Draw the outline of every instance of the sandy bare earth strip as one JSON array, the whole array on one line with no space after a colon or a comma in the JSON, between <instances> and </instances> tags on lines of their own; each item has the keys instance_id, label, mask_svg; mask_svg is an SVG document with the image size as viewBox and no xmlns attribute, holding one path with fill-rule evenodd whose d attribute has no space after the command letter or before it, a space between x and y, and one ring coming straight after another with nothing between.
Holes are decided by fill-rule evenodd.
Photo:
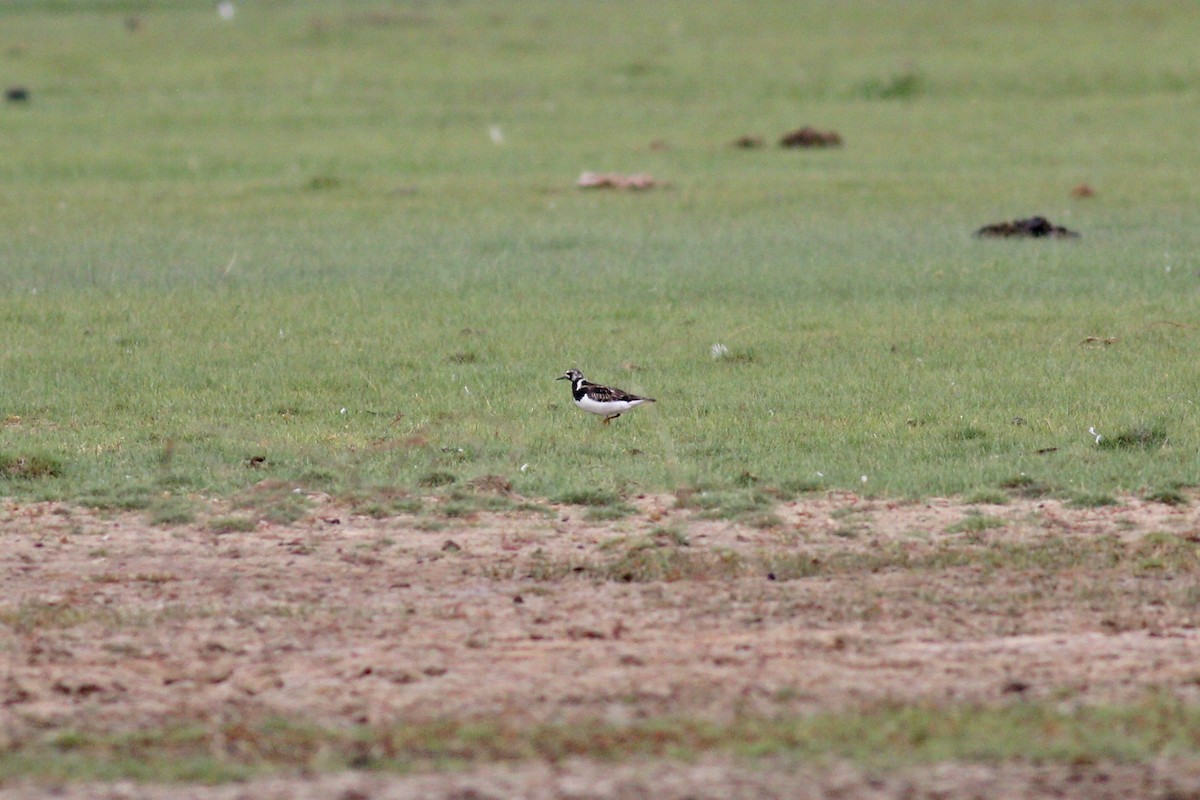
<instances>
[{"instance_id":1,"label":"sandy bare earth strip","mask_svg":"<svg viewBox=\"0 0 1200 800\"><path fill-rule=\"evenodd\" d=\"M553 514L478 513L435 531L415 517L363 518L318 497L315 512L297 524L218 534L200 523L172 528L151 527L136 515L106 516L55 504L8 504L0 516L0 710L0 737L9 744L57 730L125 730L172 723L281 715L334 725L452 717L535 722L596 719L617 723L662 714L708 718L860 708L883 702L1006 702L1039 697L1080 704L1136 700L1150 688L1192 701L1200 699L1200 596L1193 569L1200 522L1196 504L1173 506L1130 499L1117 506L1076 509L1048 499L972 508L946 501L888 503L837 494L779 505L769 523L704 518L667 497L638 498L639 514L617 522L589 523L578 507L556 507ZM370 796L420 797L419 777L399 782L353 776L329 781L367 781ZM738 767L718 763L679 772L687 786L707 786L695 771L714 768L733 781L720 796L737 796ZM860 783L849 795L870 797L869 775L822 771ZM511 780L540 782L538 765L526 765ZM1041 773L1017 770L1011 780L1036 781ZM891 775L878 796L900 796ZM542 796L598 796L560 788ZM1141 765L1138 780L1155 780L1152 766ZM772 796L769 782L744 796ZM628 780L655 780L627 766ZM1070 790L1068 773L1047 776ZM227 787L211 797L243 797Z\"/></svg>"}]
</instances>

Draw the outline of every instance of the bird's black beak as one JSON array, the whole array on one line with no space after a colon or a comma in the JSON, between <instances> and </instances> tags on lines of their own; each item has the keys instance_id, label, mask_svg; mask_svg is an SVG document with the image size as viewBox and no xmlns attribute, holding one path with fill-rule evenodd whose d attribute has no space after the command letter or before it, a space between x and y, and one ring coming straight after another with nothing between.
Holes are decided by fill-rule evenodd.
<instances>
[{"instance_id":1,"label":"bird's black beak","mask_svg":"<svg viewBox=\"0 0 1200 800\"><path fill-rule=\"evenodd\" d=\"M570 377L566 374L562 375L555 379L556 380L560 380L567 379Z\"/></svg>"}]
</instances>

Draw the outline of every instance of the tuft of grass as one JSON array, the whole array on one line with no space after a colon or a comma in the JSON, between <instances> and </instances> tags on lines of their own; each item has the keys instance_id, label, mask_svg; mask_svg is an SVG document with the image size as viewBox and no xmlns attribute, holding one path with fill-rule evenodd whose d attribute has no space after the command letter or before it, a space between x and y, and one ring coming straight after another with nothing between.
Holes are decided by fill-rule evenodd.
<instances>
[{"instance_id":1,"label":"tuft of grass","mask_svg":"<svg viewBox=\"0 0 1200 800\"><path fill-rule=\"evenodd\" d=\"M424 503L421 497L406 490L394 487L378 487L373 489L357 490L339 494L338 499L349 506L352 513L381 518L402 514L418 514L424 509Z\"/></svg>"},{"instance_id":2,"label":"tuft of grass","mask_svg":"<svg viewBox=\"0 0 1200 800\"><path fill-rule=\"evenodd\" d=\"M776 488L780 499L789 500L801 496L820 492L825 489L824 483L817 479L792 478L780 481Z\"/></svg>"},{"instance_id":3,"label":"tuft of grass","mask_svg":"<svg viewBox=\"0 0 1200 800\"><path fill-rule=\"evenodd\" d=\"M1172 487L1149 492L1143 495L1143 499L1148 501L1161 503L1166 505L1179 506L1189 505L1189 501L1187 497L1179 487Z\"/></svg>"},{"instance_id":4,"label":"tuft of grass","mask_svg":"<svg viewBox=\"0 0 1200 800\"><path fill-rule=\"evenodd\" d=\"M699 490L676 490L676 508L697 510L703 518L718 519L735 519L746 515L766 512L774 506L777 501L769 491L752 488L741 490L725 491Z\"/></svg>"},{"instance_id":5,"label":"tuft of grass","mask_svg":"<svg viewBox=\"0 0 1200 800\"><path fill-rule=\"evenodd\" d=\"M1105 450L1143 450L1158 449L1164 447L1169 440L1165 426L1156 423L1152 424L1137 425L1121 431L1113 437L1103 437L1098 444L1099 448Z\"/></svg>"},{"instance_id":6,"label":"tuft of grass","mask_svg":"<svg viewBox=\"0 0 1200 800\"><path fill-rule=\"evenodd\" d=\"M152 487L140 485L118 485L85 488L77 499L80 504L96 509L121 511L144 510L150 507L155 501L157 494Z\"/></svg>"},{"instance_id":7,"label":"tuft of grass","mask_svg":"<svg viewBox=\"0 0 1200 800\"><path fill-rule=\"evenodd\" d=\"M159 499L151 503L146 510L150 523L154 525L170 526L187 524L196 521L196 505L187 499L174 496L167 496Z\"/></svg>"},{"instance_id":8,"label":"tuft of grass","mask_svg":"<svg viewBox=\"0 0 1200 800\"><path fill-rule=\"evenodd\" d=\"M234 507L254 514L258 519L274 524L282 525L289 524L303 517L309 510L311 504L309 500L298 488L287 482L274 480L263 480L232 498Z\"/></svg>"},{"instance_id":9,"label":"tuft of grass","mask_svg":"<svg viewBox=\"0 0 1200 800\"><path fill-rule=\"evenodd\" d=\"M948 438L952 441L959 442L968 442L986 439L988 435L986 431L980 428L973 426L967 426L955 429L949 432Z\"/></svg>"},{"instance_id":10,"label":"tuft of grass","mask_svg":"<svg viewBox=\"0 0 1200 800\"><path fill-rule=\"evenodd\" d=\"M652 529L649 533L651 540L656 543L660 543L667 546L682 547L686 547L690 546L690 539L685 529L679 525L670 525L666 526L658 526Z\"/></svg>"},{"instance_id":11,"label":"tuft of grass","mask_svg":"<svg viewBox=\"0 0 1200 800\"><path fill-rule=\"evenodd\" d=\"M342 179L335 176L327 175L319 175L311 177L305 185L306 189L312 191L322 191L340 188L342 184Z\"/></svg>"},{"instance_id":12,"label":"tuft of grass","mask_svg":"<svg viewBox=\"0 0 1200 800\"><path fill-rule=\"evenodd\" d=\"M1071 505L1082 508L1095 507L1101 507L1119 505L1120 501L1115 497L1109 494L1097 492L1081 492L1073 495L1069 501Z\"/></svg>"},{"instance_id":13,"label":"tuft of grass","mask_svg":"<svg viewBox=\"0 0 1200 800\"><path fill-rule=\"evenodd\" d=\"M435 470L424 474L417 481L418 485L423 488L436 488L452 484L457 481L457 476L449 472L439 470Z\"/></svg>"},{"instance_id":14,"label":"tuft of grass","mask_svg":"<svg viewBox=\"0 0 1200 800\"><path fill-rule=\"evenodd\" d=\"M1029 498L1038 498L1053 494L1053 489L1048 485L1024 473L1000 481L1000 488L1015 493L1018 497Z\"/></svg>"},{"instance_id":15,"label":"tuft of grass","mask_svg":"<svg viewBox=\"0 0 1200 800\"><path fill-rule=\"evenodd\" d=\"M599 508L623 505L623 499L616 491L594 488L576 488L567 490L552 498L553 502L570 505L575 505Z\"/></svg>"},{"instance_id":16,"label":"tuft of grass","mask_svg":"<svg viewBox=\"0 0 1200 800\"><path fill-rule=\"evenodd\" d=\"M857 88L857 94L865 99L876 100L911 99L918 97L925 91L926 80L919 72L912 70L905 70L891 75L884 79L871 79L863 82Z\"/></svg>"},{"instance_id":17,"label":"tuft of grass","mask_svg":"<svg viewBox=\"0 0 1200 800\"><path fill-rule=\"evenodd\" d=\"M70 628L84 623L94 618L95 610L78 604L63 602L47 602L36 600L25 600L12 607L0 606L0 624L5 626L20 634L25 635L56 628Z\"/></svg>"},{"instance_id":18,"label":"tuft of grass","mask_svg":"<svg viewBox=\"0 0 1200 800\"><path fill-rule=\"evenodd\" d=\"M999 490L982 489L968 494L963 498L963 502L969 505L1004 505L1008 503L1010 499L1008 494Z\"/></svg>"},{"instance_id":19,"label":"tuft of grass","mask_svg":"<svg viewBox=\"0 0 1200 800\"><path fill-rule=\"evenodd\" d=\"M232 515L215 517L209 520L206 524L207 529L217 534L236 533L246 533L254 531L257 527L257 522L254 517L242 515Z\"/></svg>"},{"instance_id":20,"label":"tuft of grass","mask_svg":"<svg viewBox=\"0 0 1200 800\"><path fill-rule=\"evenodd\" d=\"M602 522L623 519L637 513L637 509L633 506L625 503L617 503L609 505L588 507L584 513L584 519L590 522Z\"/></svg>"},{"instance_id":21,"label":"tuft of grass","mask_svg":"<svg viewBox=\"0 0 1200 800\"><path fill-rule=\"evenodd\" d=\"M622 583L635 583L714 580L736 577L744 574L746 564L736 552L726 550L696 551L642 545L633 547L619 557L613 560L582 565L581 574L591 578Z\"/></svg>"},{"instance_id":22,"label":"tuft of grass","mask_svg":"<svg viewBox=\"0 0 1200 800\"><path fill-rule=\"evenodd\" d=\"M32 481L46 478L59 477L65 474L65 466L63 460L48 454L36 453L0 453L0 475L7 479L17 481Z\"/></svg>"},{"instance_id":23,"label":"tuft of grass","mask_svg":"<svg viewBox=\"0 0 1200 800\"><path fill-rule=\"evenodd\" d=\"M982 514L968 513L962 520L951 525L946 529L948 533L976 533L991 529L1006 527L1009 523L1001 518Z\"/></svg>"}]
</instances>

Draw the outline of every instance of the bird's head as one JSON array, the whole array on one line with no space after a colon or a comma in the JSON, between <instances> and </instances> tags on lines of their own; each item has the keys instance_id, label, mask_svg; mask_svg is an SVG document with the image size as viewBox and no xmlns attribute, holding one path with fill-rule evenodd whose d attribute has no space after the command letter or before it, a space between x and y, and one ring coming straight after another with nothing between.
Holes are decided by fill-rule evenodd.
<instances>
[{"instance_id":1,"label":"bird's head","mask_svg":"<svg viewBox=\"0 0 1200 800\"><path fill-rule=\"evenodd\" d=\"M562 380L564 379L569 380L573 383L577 380L583 378L582 372L577 369L570 369L560 376L555 380Z\"/></svg>"}]
</instances>

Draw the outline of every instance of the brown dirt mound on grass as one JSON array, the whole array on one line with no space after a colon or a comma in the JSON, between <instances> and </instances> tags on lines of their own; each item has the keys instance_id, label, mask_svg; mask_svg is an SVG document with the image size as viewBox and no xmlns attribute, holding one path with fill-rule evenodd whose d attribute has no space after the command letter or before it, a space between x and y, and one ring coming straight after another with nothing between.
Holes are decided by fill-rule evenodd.
<instances>
[{"instance_id":1,"label":"brown dirt mound on grass","mask_svg":"<svg viewBox=\"0 0 1200 800\"><path fill-rule=\"evenodd\" d=\"M742 149L755 149L763 147L765 144L763 137L755 135L744 135L731 142L731 146Z\"/></svg>"},{"instance_id":2,"label":"brown dirt mound on grass","mask_svg":"<svg viewBox=\"0 0 1200 800\"><path fill-rule=\"evenodd\" d=\"M1035 216L1029 218L986 225L975 231L975 237L993 237L1000 238L1017 237L1040 238L1079 238L1080 234L1061 226L1055 225L1043 216Z\"/></svg>"},{"instance_id":3,"label":"brown dirt mound on grass","mask_svg":"<svg viewBox=\"0 0 1200 800\"><path fill-rule=\"evenodd\" d=\"M785 148L816 148L839 147L843 144L842 137L836 131L828 130L823 131L809 126L805 126L785 134L779 139L779 146Z\"/></svg>"},{"instance_id":4,"label":"brown dirt mound on grass","mask_svg":"<svg viewBox=\"0 0 1200 800\"><path fill-rule=\"evenodd\" d=\"M595 189L604 188L640 191L655 188L661 184L650 174L640 173L626 175L617 173L604 173L587 171L581 174L576 183L577 187L583 189Z\"/></svg>"}]
</instances>

